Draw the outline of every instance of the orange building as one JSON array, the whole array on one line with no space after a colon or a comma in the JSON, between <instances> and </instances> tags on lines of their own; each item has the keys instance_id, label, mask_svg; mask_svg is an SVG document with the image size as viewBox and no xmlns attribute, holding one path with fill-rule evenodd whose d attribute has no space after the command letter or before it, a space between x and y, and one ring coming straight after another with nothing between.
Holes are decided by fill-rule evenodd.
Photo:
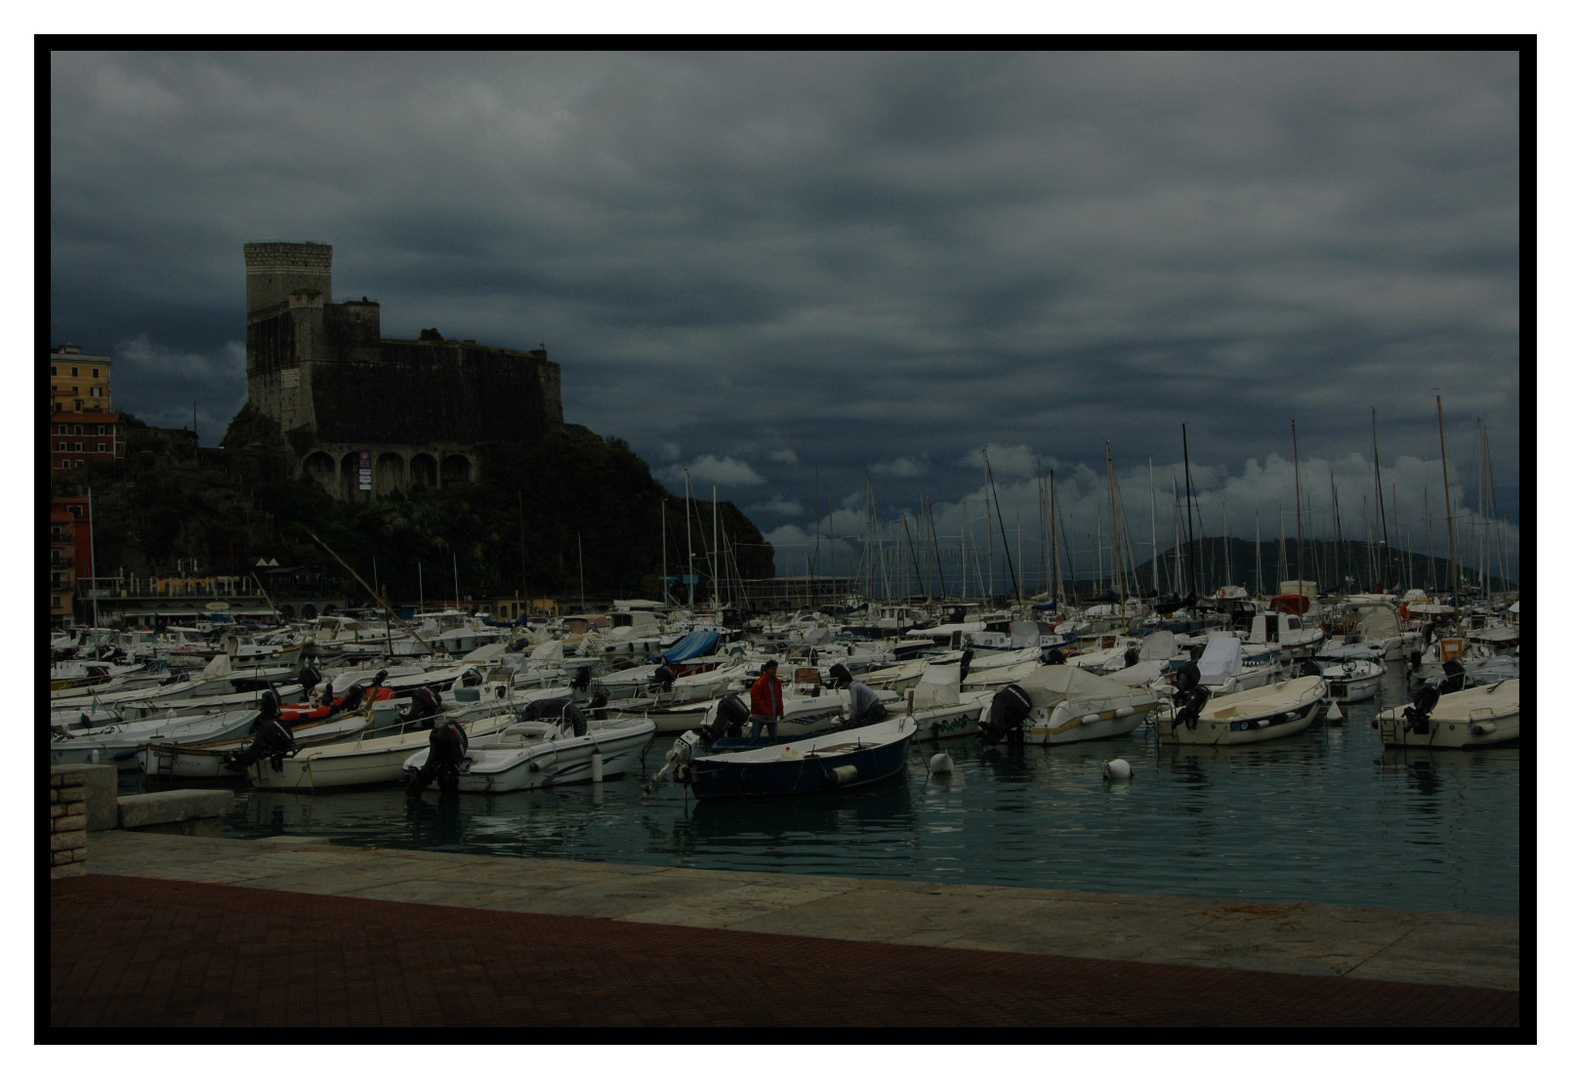
<instances>
[{"instance_id":1,"label":"orange building","mask_svg":"<svg viewBox=\"0 0 1572 1080\"><path fill-rule=\"evenodd\" d=\"M119 414L114 411L111 393L111 361L109 357L85 354L75 345L67 344L53 349L50 354L49 409L45 429L52 474L93 463L123 460L125 456L125 425Z\"/></svg>"},{"instance_id":2,"label":"orange building","mask_svg":"<svg viewBox=\"0 0 1572 1080\"><path fill-rule=\"evenodd\" d=\"M66 344L56 347L50 354L51 413L113 412L111 393L111 359L106 356L83 354L77 345Z\"/></svg>"}]
</instances>

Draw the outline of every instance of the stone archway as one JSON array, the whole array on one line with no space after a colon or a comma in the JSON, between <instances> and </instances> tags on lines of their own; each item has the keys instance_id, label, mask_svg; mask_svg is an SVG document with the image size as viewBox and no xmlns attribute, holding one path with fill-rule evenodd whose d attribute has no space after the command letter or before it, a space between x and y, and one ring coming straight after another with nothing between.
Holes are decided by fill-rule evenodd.
<instances>
[{"instance_id":1,"label":"stone archway","mask_svg":"<svg viewBox=\"0 0 1572 1080\"><path fill-rule=\"evenodd\" d=\"M443 459L441 467L441 481L443 486L466 483L471 480L471 463L467 456L460 454L451 454Z\"/></svg>"},{"instance_id":2,"label":"stone archway","mask_svg":"<svg viewBox=\"0 0 1572 1080\"><path fill-rule=\"evenodd\" d=\"M436 458L428 453L417 453L411 459L409 465L409 481L412 489L421 488L436 488L438 484L438 471Z\"/></svg>"},{"instance_id":3,"label":"stone archway","mask_svg":"<svg viewBox=\"0 0 1572 1080\"><path fill-rule=\"evenodd\" d=\"M316 482L331 496L335 493L337 480L334 459L328 454L321 451L315 451L308 455L303 464L303 473Z\"/></svg>"},{"instance_id":4,"label":"stone archway","mask_svg":"<svg viewBox=\"0 0 1572 1080\"><path fill-rule=\"evenodd\" d=\"M387 495L406 490L408 486L405 463L402 457L395 453L384 451L376 458L373 470L373 494L380 496Z\"/></svg>"}]
</instances>

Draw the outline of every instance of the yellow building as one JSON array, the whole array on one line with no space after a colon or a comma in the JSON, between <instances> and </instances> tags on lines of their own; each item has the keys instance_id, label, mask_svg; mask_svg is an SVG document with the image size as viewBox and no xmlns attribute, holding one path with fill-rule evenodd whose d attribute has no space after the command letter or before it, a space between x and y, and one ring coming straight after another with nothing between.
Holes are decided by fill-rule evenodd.
<instances>
[{"instance_id":1,"label":"yellow building","mask_svg":"<svg viewBox=\"0 0 1572 1080\"><path fill-rule=\"evenodd\" d=\"M50 352L50 413L113 412L110 385L110 357L83 354L77 346L65 343Z\"/></svg>"}]
</instances>

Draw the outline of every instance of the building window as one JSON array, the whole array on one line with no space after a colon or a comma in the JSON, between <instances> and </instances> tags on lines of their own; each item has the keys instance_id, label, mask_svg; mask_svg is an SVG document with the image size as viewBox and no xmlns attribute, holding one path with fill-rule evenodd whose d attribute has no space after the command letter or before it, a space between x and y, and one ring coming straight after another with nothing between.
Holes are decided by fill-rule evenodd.
<instances>
[{"instance_id":1,"label":"building window","mask_svg":"<svg viewBox=\"0 0 1572 1080\"><path fill-rule=\"evenodd\" d=\"M85 466L86 462L79 458L76 462L76 466L80 468L81 467ZM80 451L80 446L78 448Z\"/></svg>"},{"instance_id":2,"label":"building window","mask_svg":"<svg viewBox=\"0 0 1572 1080\"><path fill-rule=\"evenodd\" d=\"M65 441L57 442L57 451L65 451L69 449L68 445Z\"/></svg>"},{"instance_id":3,"label":"building window","mask_svg":"<svg viewBox=\"0 0 1572 1080\"><path fill-rule=\"evenodd\" d=\"M79 373L79 369L76 367L71 367L71 373L72 377L78 377Z\"/></svg>"},{"instance_id":4,"label":"building window","mask_svg":"<svg viewBox=\"0 0 1572 1080\"><path fill-rule=\"evenodd\" d=\"M96 435L102 436L106 434L106 430L105 425L98 425Z\"/></svg>"},{"instance_id":5,"label":"building window","mask_svg":"<svg viewBox=\"0 0 1572 1080\"><path fill-rule=\"evenodd\" d=\"M94 379L98 378L100 374L99 369L95 367L91 369L91 374Z\"/></svg>"},{"instance_id":6,"label":"building window","mask_svg":"<svg viewBox=\"0 0 1572 1080\"><path fill-rule=\"evenodd\" d=\"M52 605L57 608L62 607L62 597L58 595L54 595L52 598Z\"/></svg>"},{"instance_id":7,"label":"building window","mask_svg":"<svg viewBox=\"0 0 1572 1080\"><path fill-rule=\"evenodd\" d=\"M51 365L50 370L50 374L53 378L58 375L57 365Z\"/></svg>"},{"instance_id":8,"label":"building window","mask_svg":"<svg viewBox=\"0 0 1572 1080\"><path fill-rule=\"evenodd\" d=\"M82 508L79 504L70 504L67 508L70 515L74 518L81 518Z\"/></svg>"},{"instance_id":9,"label":"building window","mask_svg":"<svg viewBox=\"0 0 1572 1080\"><path fill-rule=\"evenodd\" d=\"M78 435L83 435L83 425L75 425L73 434Z\"/></svg>"},{"instance_id":10,"label":"building window","mask_svg":"<svg viewBox=\"0 0 1572 1080\"><path fill-rule=\"evenodd\" d=\"M58 434L63 435L67 434L67 426L63 424L58 425Z\"/></svg>"},{"instance_id":11,"label":"building window","mask_svg":"<svg viewBox=\"0 0 1572 1080\"><path fill-rule=\"evenodd\" d=\"M107 448L105 443L99 442L97 445L97 452L101 453L106 452Z\"/></svg>"},{"instance_id":12,"label":"building window","mask_svg":"<svg viewBox=\"0 0 1572 1080\"><path fill-rule=\"evenodd\" d=\"M75 452L83 452L83 444L80 442L76 442L73 448Z\"/></svg>"}]
</instances>

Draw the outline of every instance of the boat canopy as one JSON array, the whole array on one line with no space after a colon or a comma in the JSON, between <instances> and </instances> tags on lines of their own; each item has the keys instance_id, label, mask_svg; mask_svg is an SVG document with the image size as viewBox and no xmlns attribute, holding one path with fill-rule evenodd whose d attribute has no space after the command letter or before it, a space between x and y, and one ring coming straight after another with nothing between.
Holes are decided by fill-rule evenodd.
<instances>
[{"instance_id":1,"label":"boat canopy","mask_svg":"<svg viewBox=\"0 0 1572 1080\"><path fill-rule=\"evenodd\" d=\"M1218 685L1230 678L1243 673L1243 643L1239 638L1228 635L1218 635L1210 638L1198 662L1202 685Z\"/></svg>"},{"instance_id":2,"label":"boat canopy","mask_svg":"<svg viewBox=\"0 0 1572 1080\"><path fill-rule=\"evenodd\" d=\"M663 663L679 663L711 654L716 650L720 635L711 631L693 631L683 637L671 648L661 654L660 658Z\"/></svg>"}]
</instances>

